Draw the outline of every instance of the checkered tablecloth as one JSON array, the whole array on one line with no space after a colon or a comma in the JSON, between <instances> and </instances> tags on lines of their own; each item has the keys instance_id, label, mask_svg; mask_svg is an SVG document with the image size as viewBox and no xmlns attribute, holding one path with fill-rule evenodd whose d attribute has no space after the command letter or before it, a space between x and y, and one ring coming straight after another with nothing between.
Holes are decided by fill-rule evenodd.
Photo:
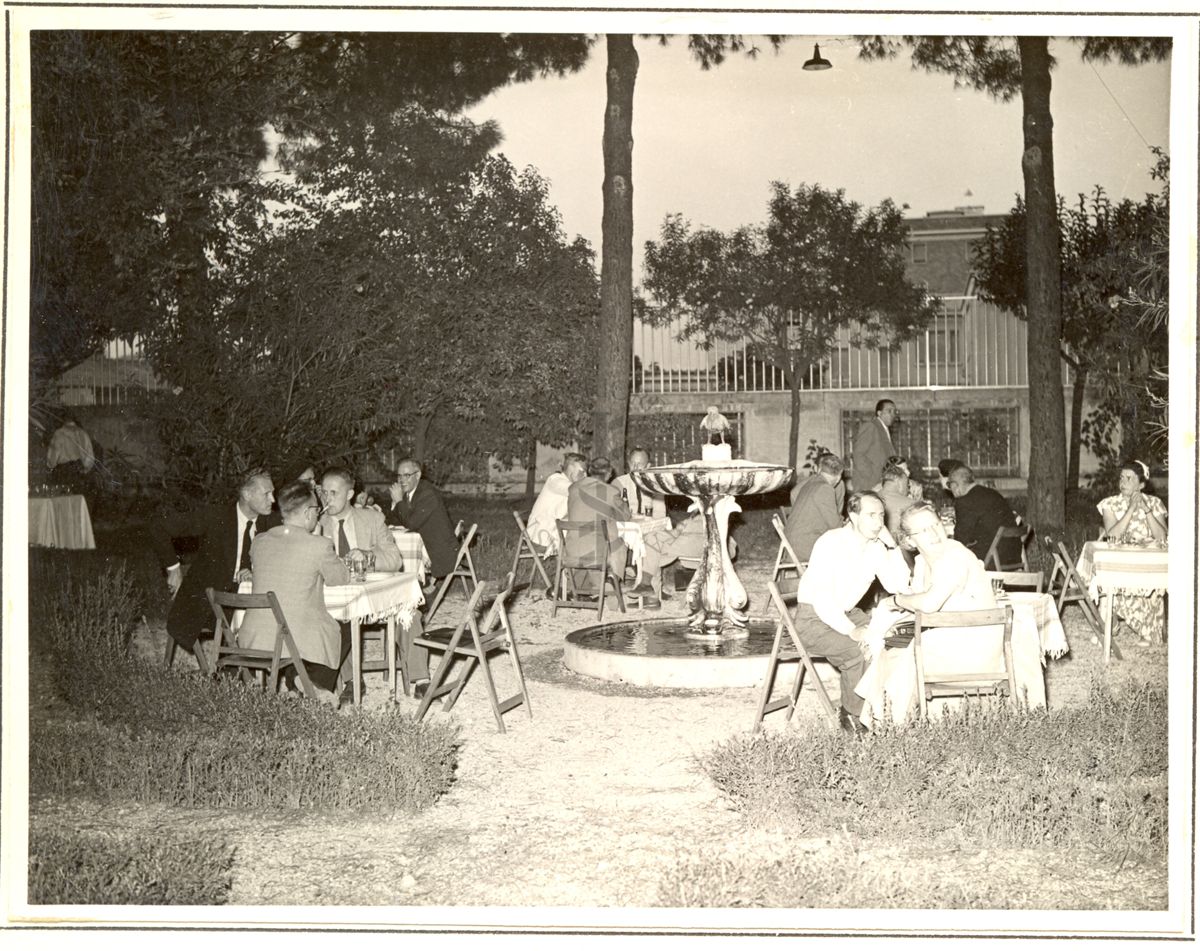
<instances>
[{"instance_id":1,"label":"checkered tablecloth","mask_svg":"<svg viewBox=\"0 0 1200 951\"><path fill-rule=\"evenodd\" d=\"M1081 579L1087 584L1089 595L1098 602L1102 592L1148 593L1167 590L1168 552L1166 548L1119 545L1091 540L1084 544L1076 569Z\"/></svg>"},{"instance_id":2,"label":"checkered tablecloth","mask_svg":"<svg viewBox=\"0 0 1200 951\"><path fill-rule=\"evenodd\" d=\"M430 567L430 560L419 532L411 531L400 528L392 528L391 532L402 557L404 571L416 571L423 581Z\"/></svg>"},{"instance_id":3,"label":"checkered tablecloth","mask_svg":"<svg viewBox=\"0 0 1200 951\"><path fill-rule=\"evenodd\" d=\"M424 599L419 576L417 572L378 572L379 577L360 583L324 587L325 608L336 621L360 620L373 622L395 617L402 627L410 624ZM243 594L252 593L252 582L241 582L237 591ZM230 625L236 630L244 612L236 611Z\"/></svg>"}]
</instances>

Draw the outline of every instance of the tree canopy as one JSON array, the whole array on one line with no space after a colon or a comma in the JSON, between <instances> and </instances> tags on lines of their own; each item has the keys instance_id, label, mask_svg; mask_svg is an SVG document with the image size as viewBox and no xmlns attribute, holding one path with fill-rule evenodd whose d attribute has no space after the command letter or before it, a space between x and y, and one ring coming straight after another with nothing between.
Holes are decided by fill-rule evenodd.
<instances>
[{"instance_id":1,"label":"tree canopy","mask_svg":"<svg viewBox=\"0 0 1200 951\"><path fill-rule=\"evenodd\" d=\"M933 315L933 302L905 276L906 227L901 212L889 199L867 210L847 199L843 191L802 184L793 190L785 183L773 182L766 225L747 226L725 233L712 229L694 230L680 214L666 217L659 241L646 243L644 285L658 311L650 310L646 318L662 320L680 313L686 317L682 333L707 348L720 340L748 339L747 354L781 369L791 391L793 416L789 444L789 464L796 465L801 379L810 367L826 358L840 331L850 329L857 344L890 346L923 328Z\"/></svg>"}]
</instances>

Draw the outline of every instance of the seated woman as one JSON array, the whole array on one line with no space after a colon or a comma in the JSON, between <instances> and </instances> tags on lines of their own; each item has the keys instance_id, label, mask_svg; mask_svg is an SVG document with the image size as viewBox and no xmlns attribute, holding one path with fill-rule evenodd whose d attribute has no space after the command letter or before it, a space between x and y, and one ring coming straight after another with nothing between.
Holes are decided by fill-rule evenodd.
<instances>
[{"instance_id":1,"label":"seated woman","mask_svg":"<svg viewBox=\"0 0 1200 951\"><path fill-rule=\"evenodd\" d=\"M255 536L251 549L253 594L274 591L320 701L336 707L339 701L335 691L338 670L344 656L340 626L325 607L324 584L341 585L349 580L347 568L337 556L331 539L313 533L320 508L315 492L308 483L299 481L286 486L278 495L283 524ZM269 650L273 648L277 624L269 611L248 611L237 633L238 644L243 647Z\"/></svg>"},{"instance_id":2,"label":"seated woman","mask_svg":"<svg viewBox=\"0 0 1200 951\"><path fill-rule=\"evenodd\" d=\"M907 543L917 548L912 588L914 593L892 595L880 601L879 610L924 612L985 610L996 607L993 591L982 562L963 545L949 538L933 504L919 501L901 515L901 530ZM893 722L902 723L916 703L916 675L914 654L911 643L902 649L885 649L877 655L854 691L866 701L863 718L878 718L889 705ZM997 669L995 665L1001 662L1001 639L977 636L978 631L965 632L952 629L934 629L922 636L927 672Z\"/></svg>"},{"instance_id":3,"label":"seated woman","mask_svg":"<svg viewBox=\"0 0 1200 951\"><path fill-rule=\"evenodd\" d=\"M1117 544L1144 547L1165 547L1167 538L1167 509L1160 499L1144 492L1149 480L1149 468L1140 460L1129 460L1121 466L1117 494L1103 499L1097 506L1103 518L1105 532L1109 540ZM1146 589L1142 591L1117 593L1114 598L1114 612L1139 638L1142 643L1162 643L1165 627L1165 614L1162 590Z\"/></svg>"}]
</instances>

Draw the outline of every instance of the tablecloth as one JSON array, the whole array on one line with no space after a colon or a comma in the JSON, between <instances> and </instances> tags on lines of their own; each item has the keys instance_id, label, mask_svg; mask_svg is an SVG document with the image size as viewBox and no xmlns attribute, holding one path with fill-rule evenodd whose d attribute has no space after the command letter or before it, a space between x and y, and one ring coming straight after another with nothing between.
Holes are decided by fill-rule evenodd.
<instances>
[{"instance_id":1,"label":"tablecloth","mask_svg":"<svg viewBox=\"0 0 1200 951\"><path fill-rule=\"evenodd\" d=\"M325 606L334 619L340 621L360 620L369 622L382 621L394 616L402 627L411 624L418 608L424 600L418 573L414 572L389 573L382 579L336 586L326 585L324 589ZM252 582L241 582L238 593L248 594L252 592ZM242 612L236 612L231 625L236 629L240 621Z\"/></svg>"},{"instance_id":2,"label":"tablecloth","mask_svg":"<svg viewBox=\"0 0 1200 951\"><path fill-rule=\"evenodd\" d=\"M617 521L617 526L620 538L627 546L638 574L640 576L645 552L644 533L648 533L658 530L670 530L673 526L670 517L644 518L627 521Z\"/></svg>"},{"instance_id":3,"label":"tablecloth","mask_svg":"<svg viewBox=\"0 0 1200 951\"><path fill-rule=\"evenodd\" d=\"M431 563L422 538L419 532L393 527L391 532L403 559L403 568L407 571L416 571L423 582Z\"/></svg>"},{"instance_id":4,"label":"tablecloth","mask_svg":"<svg viewBox=\"0 0 1200 951\"><path fill-rule=\"evenodd\" d=\"M1081 579L1088 587L1089 597L1098 602L1103 591L1118 591L1135 594L1167 590L1168 552L1167 548L1119 545L1105 542L1089 541L1084 544L1076 569Z\"/></svg>"},{"instance_id":5,"label":"tablecloth","mask_svg":"<svg viewBox=\"0 0 1200 951\"><path fill-rule=\"evenodd\" d=\"M92 549L96 547L90 515L85 498L80 494L66 496L32 497L28 499L29 527L29 545L74 549Z\"/></svg>"},{"instance_id":6,"label":"tablecloth","mask_svg":"<svg viewBox=\"0 0 1200 951\"><path fill-rule=\"evenodd\" d=\"M1008 592L1008 601L1013 607L1012 644L1017 692L1032 707L1044 707L1046 703L1044 672L1045 656L1060 657L1070 649L1052 596L1046 593L1026 592ZM863 722L881 717L888 703L893 722L902 723L917 705L914 646L910 643L902 648L890 648L878 652L854 691L865 700ZM947 629L926 630L922 635L927 677L958 671L1004 669L1001 630L998 626L992 635L985 629L970 633ZM912 615L887 612L884 623Z\"/></svg>"}]
</instances>

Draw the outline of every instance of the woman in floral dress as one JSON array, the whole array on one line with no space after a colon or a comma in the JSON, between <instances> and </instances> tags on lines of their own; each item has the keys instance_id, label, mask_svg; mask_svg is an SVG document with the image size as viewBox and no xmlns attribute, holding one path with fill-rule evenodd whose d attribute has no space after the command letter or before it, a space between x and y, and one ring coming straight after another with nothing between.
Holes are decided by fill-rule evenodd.
<instances>
[{"instance_id":1,"label":"woman in floral dress","mask_svg":"<svg viewBox=\"0 0 1200 951\"><path fill-rule=\"evenodd\" d=\"M1145 547L1165 547L1167 537L1167 509L1160 499L1143 491L1149 478L1149 469L1142 461L1130 460L1121 466L1118 486L1119 494L1103 499L1097 506L1102 516L1107 537L1112 543ZM1139 637L1143 643L1158 643L1162 641L1165 628L1165 614L1162 590L1147 589L1142 592L1127 592L1115 594L1114 611Z\"/></svg>"}]
</instances>

